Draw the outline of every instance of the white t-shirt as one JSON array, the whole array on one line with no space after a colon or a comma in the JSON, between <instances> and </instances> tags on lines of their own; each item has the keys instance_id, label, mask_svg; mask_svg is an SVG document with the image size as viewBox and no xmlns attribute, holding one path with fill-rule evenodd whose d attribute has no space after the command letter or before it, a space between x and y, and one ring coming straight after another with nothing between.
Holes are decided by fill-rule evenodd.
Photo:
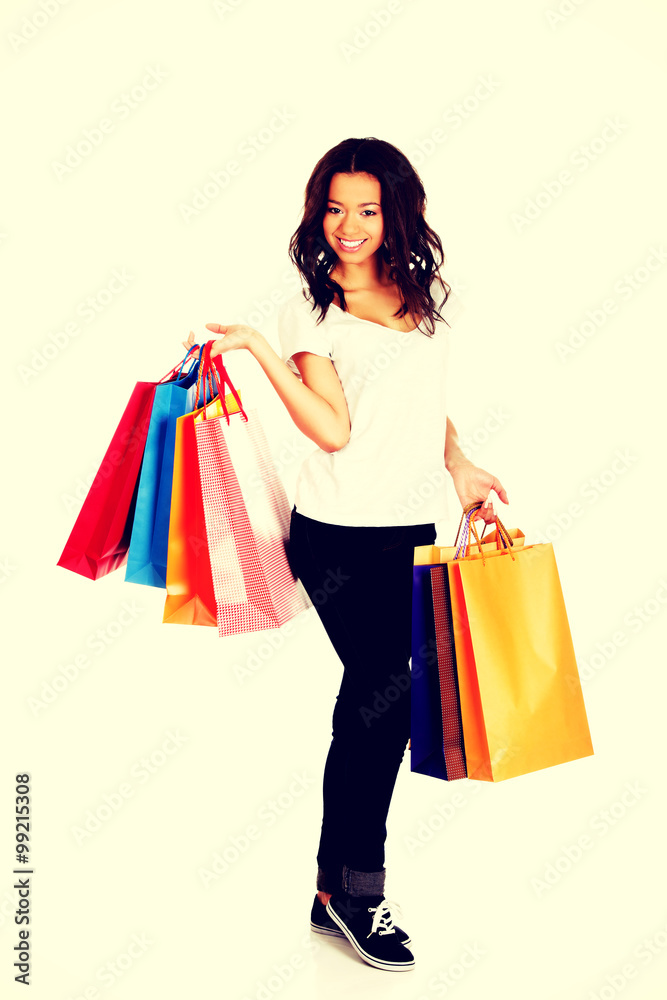
<instances>
[{"instance_id":1,"label":"white t-shirt","mask_svg":"<svg viewBox=\"0 0 667 1000\"><path fill-rule=\"evenodd\" d=\"M295 507L302 515L328 523L352 526L387 526L431 523L447 517L444 457L447 415L446 394L449 325L437 319L432 338L418 329L403 333L354 316L331 303L324 320L316 326L319 308L312 312L312 302L298 292L281 305L277 318L282 360L299 376L292 356L301 350L332 359L347 401L351 427L350 441L333 454L318 448L304 460L296 480ZM451 326L465 308L452 290L441 313Z\"/></svg>"}]
</instances>

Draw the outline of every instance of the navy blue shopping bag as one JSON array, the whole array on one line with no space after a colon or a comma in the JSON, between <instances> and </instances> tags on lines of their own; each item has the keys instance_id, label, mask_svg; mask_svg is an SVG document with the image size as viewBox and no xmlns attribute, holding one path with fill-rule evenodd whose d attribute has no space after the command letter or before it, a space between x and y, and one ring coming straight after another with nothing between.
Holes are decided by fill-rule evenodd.
<instances>
[{"instance_id":1,"label":"navy blue shopping bag","mask_svg":"<svg viewBox=\"0 0 667 1000\"><path fill-rule=\"evenodd\" d=\"M447 567L440 565L414 565L413 571L412 618L411 729L411 771L446 780L456 780L467 776L461 717Z\"/></svg>"}]
</instances>

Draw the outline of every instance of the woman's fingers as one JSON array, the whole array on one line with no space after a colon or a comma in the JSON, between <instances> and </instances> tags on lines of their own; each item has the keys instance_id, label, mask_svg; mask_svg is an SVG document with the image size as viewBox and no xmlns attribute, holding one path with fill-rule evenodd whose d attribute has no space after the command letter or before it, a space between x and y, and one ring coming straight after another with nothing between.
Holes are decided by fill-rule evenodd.
<instances>
[{"instance_id":1,"label":"woman's fingers","mask_svg":"<svg viewBox=\"0 0 667 1000\"><path fill-rule=\"evenodd\" d=\"M499 498L503 503L507 504L509 503L506 491L498 479L494 477L493 482L490 489L496 492Z\"/></svg>"},{"instance_id":2,"label":"woman's fingers","mask_svg":"<svg viewBox=\"0 0 667 1000\"><path fill-rule=\"evenodd\" d=\"M485 500L476 517L481 518L487 523L495 523L496 516L491 495L491 491L495 492L501 501L506 504L509 504L508 496L500 481L494 477L493 484L490 488Z\"/></svg>"},{"instance_id":3,"label":"woman's fingers","mask_svg":"<svg viewBox=\"0 0 667 1000\"><path fill-rule=\"evenodd\" d=\"M214 333L223 335L228 331L228 327L213 323L206 324L206 329ZM195 342L195 334L191 330L187 340L182 342L183 346L188 350L194 346ZM218 341L216 349L212 353L212 357L221 353L220 348L222 341Z\"/></svg>"},{"instance_id":4,"label":"woman's fingers","mask_svg":"<svg viewBox=\"0 0 667 1000\"><path fill-rule=\"evenodd\" d=\"M490 494L483 505L475 515L475 519L480 519L488 524L495 523L495 514L493 508L493 504L490 499Z\"/></svg>"},{"instance_id":5,"label":"woman's fingers","mask_svg":"<svg viewBox=\"0 0 667 1000\"><path fill-rule=\"evenodd\" d=\"M504 488L498 481L494 487L494 488L500 500L504 503L509 504L508 496Z\"/></svg>"},{"instance_id":6,"label":"woman's fingers","mask_svg":"<svg viewBox=\"0 0 667 1000\"><path fill-rule=\"evenodd\" d=\"M500 500L505 504L509 503L508 497L506 492L500 481L494 478L491 486L490 487L482 508L482 511L486 512L493 511L493 502L490 493L495 492Z\"/></svg>"}]
</instances>

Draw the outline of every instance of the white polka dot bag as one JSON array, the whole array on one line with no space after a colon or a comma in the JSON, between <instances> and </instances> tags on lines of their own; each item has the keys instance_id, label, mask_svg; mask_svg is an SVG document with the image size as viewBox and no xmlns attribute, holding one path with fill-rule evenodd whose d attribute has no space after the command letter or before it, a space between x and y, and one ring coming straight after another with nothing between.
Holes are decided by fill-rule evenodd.
<instances>
[{"instance_id":1,"label":"white polka dot bag","mask_svg":"<svg viewBox=\"0 0 667 1000\"><path fill-rule=\"evenodd\" d=\"M224 366L212 366L208 357L212 340L206 344L205 364L217 380L222 367L224 384L218 383L219 399L223 400L225 383L239 406L240 411L207 418L206 410L194 421L209 554L217 609L219 636L276 628L313 606L300 580L293 575L287 556L290 521L290 507L286 493L277 473L256 409L245 410Z\"/></svg>"}]
</instances>

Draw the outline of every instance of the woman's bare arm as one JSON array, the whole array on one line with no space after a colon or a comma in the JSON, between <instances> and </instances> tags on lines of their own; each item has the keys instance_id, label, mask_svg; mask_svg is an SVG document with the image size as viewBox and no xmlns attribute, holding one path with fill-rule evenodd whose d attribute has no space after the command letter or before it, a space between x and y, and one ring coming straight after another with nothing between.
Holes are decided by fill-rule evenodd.
<instances>
[{"instance_id":1,"label":"woman's bare arm","mask_svg":"<svg viewBox=\"0 0 667 1000\"><path fill-rule=\"evenodd\" d=\"M299 352L294 355L294 361L301 375L301 380L281 359L262 334L250 327L239 324L225 327L217 324L207 324L208 329L223 336L212 344L211 358L233 349L247 349L257 360L299 429L325 451L330 453L340 450L350 438L350 418L343 389L331 359L306 352Z\"/></svg>"}]
</instances>

